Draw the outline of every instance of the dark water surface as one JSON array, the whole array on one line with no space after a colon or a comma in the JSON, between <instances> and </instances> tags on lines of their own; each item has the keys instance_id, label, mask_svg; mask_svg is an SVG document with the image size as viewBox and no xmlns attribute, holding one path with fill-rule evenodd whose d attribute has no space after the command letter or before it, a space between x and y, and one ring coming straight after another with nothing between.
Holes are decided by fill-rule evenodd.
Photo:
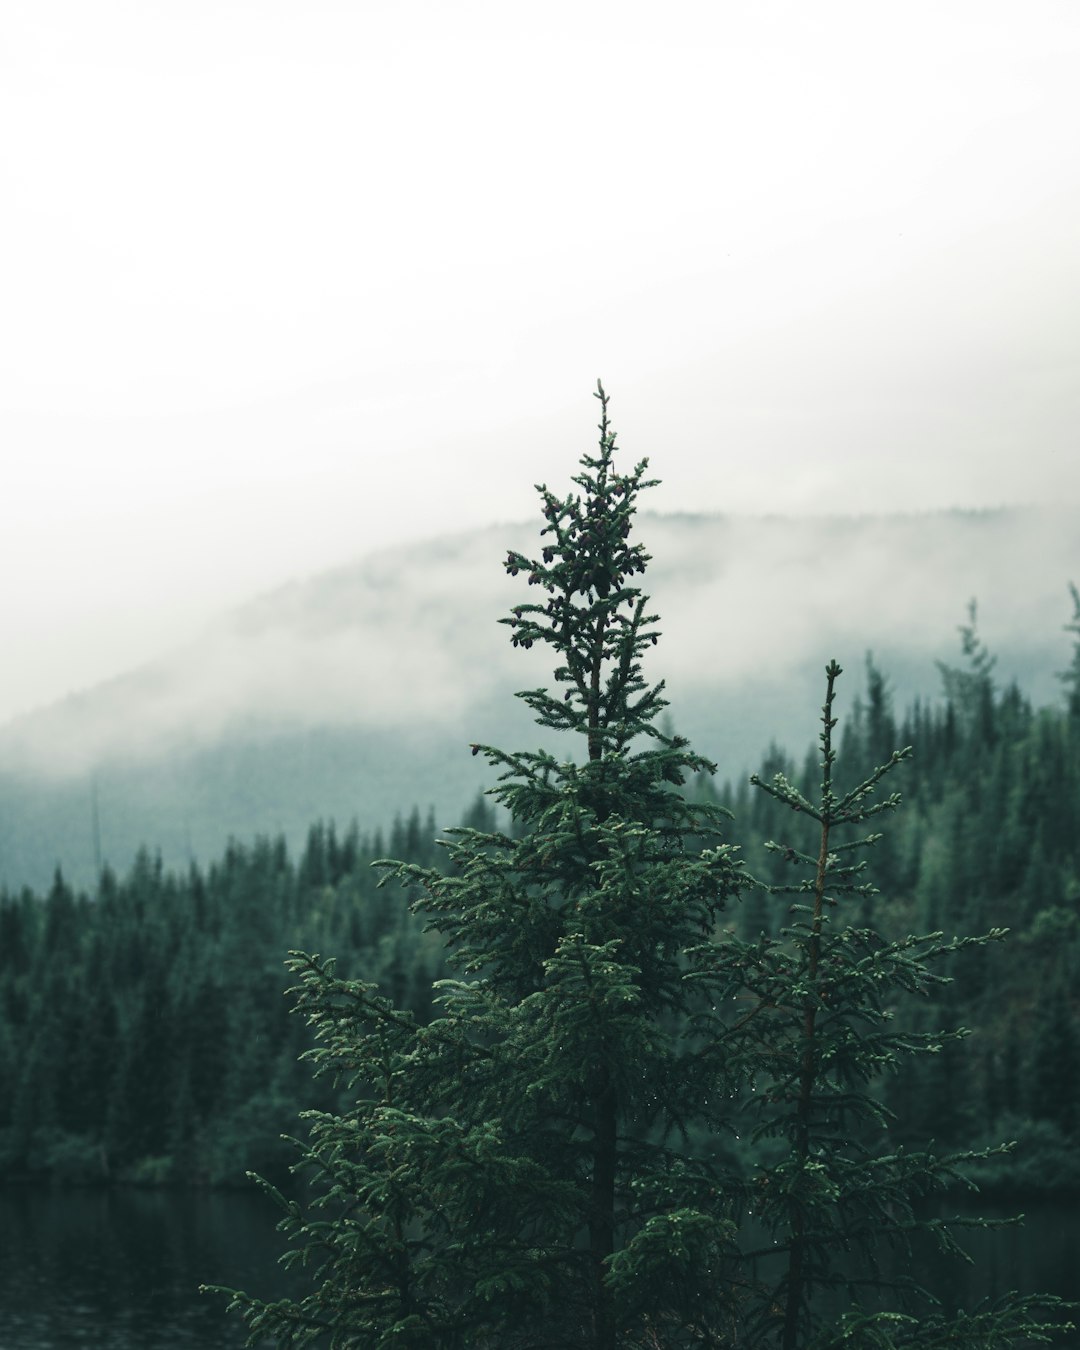
<instances>
[{"instance_id":1,"label":"dark water surface","mask_svg":"<svg viewBox=\"0 0 1080 1350\"><path fill-rule=\"evenodd\" d=\"M273 1204L259 1193L190 1193L127 1189L111 1191L0 1191L0 1350L201 1350L235 1350L245 1344L241 1319L224 1315L225 1299L197 1293L199 1283L223 1284L263 1296L281 1295L282 1285L277 1259L283 1249Z\"/></svg>"},{"instance_id":2,"label":"dark water surface","mask_svg":"<svg viewBox=\"0 0 1080 1350\"><path fill-rule=\"evenodd\" d=\"M240 1319L224 1316L224 1301L197 1293L199 1283L235 1285L263 1297L284 1293L282 1273L276 1263L283 1248L272 1203L260 1194L174 1192L121 1190L113 1191L0 1191L0 1350L237 1350L245 1342ZM951 1262L946 1269L919 1272L946 1302L966 1306L1014 1288L1080 1298L1080 1205L1042 1202L1035 1205L979 1206L979 1213L1004 1216L1025 1208L1028 1217L1024 1228L968 1234L964 1243L977 1261L970 1268ZM1079 1338L1060 1343L1080 1347Z\"/></svg>"}]
</instances>

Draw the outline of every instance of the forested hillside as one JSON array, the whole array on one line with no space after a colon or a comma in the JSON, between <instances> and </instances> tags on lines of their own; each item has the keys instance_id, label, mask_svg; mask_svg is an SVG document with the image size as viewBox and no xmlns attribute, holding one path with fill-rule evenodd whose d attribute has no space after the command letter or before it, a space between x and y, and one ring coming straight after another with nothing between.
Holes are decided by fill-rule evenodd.
<instances>
[{"instance_id":1,"label":"forested hillside","mask_svg":"<svg viewBox=\"0 0 1080 1350\"><path fill-rule=\"evenodd\" d=\"M232 839L282 835L298 854L312 820L357 818L371 830L419 798L446 826L488 781L467 743L528 744L535 734L514 690L549 679L540 651L516 652L498 640L496 623L514 595L514 582L488 565L504 546L526 546L531 526L491 526L375 554L274 591L228 614L188 646L0 727L0 887L48 890L56 865L77 889L92 889L103 864L124 873L141 843L160 853L167 869L209 868ZM984 628L1000 657L1000 670L1039 705L1054 699L1064 579L1073 574L1080 512L1065 504L1058 509L935 512L913 515L801 518L647 514L651 593L664 620L664 675L681 733L732 778L748 774L771 739L797 753L809 733L804 697L830 654L850 665L873 649L903 703L936 692L934 665L971 594L985 599ZM723 637L700 620L723 615Z\"/></svg>"},{"instance_id":2,"label":"forested hillside","mask_svg":"<svg viewBox=\"0 0 1080 1350\"><path fill-rule=\"evenodd\" d=\"M60 875L44 898L28 892L0 899L0 1163L6 1177L50 1176L59 1181L205 1184L238 1183L253 1164L276 1174L287 1153L279 1138L313 1094L309 1070L297 1058L307 1046L306 1029L283 995L285 952L297 947L339 956L341 971L381 981L397 1001L426 1016L440 957L398 893L378 891L369 863L387 852L426 861L434 859L434 825L415 810L384 839L315 824L299 862L292 861L281 838L233 844L212 868L173 875L145 850L122 879L106 870L94 897L74 894Z\"/></svg>"},{"instance_id":3,"label":"forested hillside","mask_svg":"<svg viewBox=\"0 0 1080 1350\"><path fill-rule=\"evenodd\" d=\"M297 1132L296 1111L330 1101L334 1089L297 1059L308 1045L307 1030L283 996L285 952L298 949L336 957L342 974L378 981L392 999L425 1020L432 1014L431 982L443 973L441 950L397 887L378 890L370 861L386 855L425 864L438 862L434 821L415 810L385 837L316 823L298 860L279 837L234 843L210 868L171 872L143 850L123 876L106 869L94 894L75 894L59 874L47 894L0 894L0 1170L8 1181L47 1176L64 1183L237 1184L248 1167L279 1176L294 1153L278 1136ZM1000 687L973 623L964 629L961 662L941 669L942 699L895 709L887 675L868 663L863 694L840 708L843 775L854 781L908 743L915 753L895 776L905 801L870 856L875 922L888 933L1012 931L1007 941L966 953L919 1023L923 1029L962 1024L973 1032L966 1046L946 1040L939 1054L911 1060L889 1090L903 1141L964 1145L1018 1138L1019 1152L986 1168L984 1181L1013 1188L1080 1186L1080 811L1080 640L1064 679L1064 705L1037 708L1012 685ZM792 834L791 813L745 782L721 784L701 778L690 789L731 809L730 840L742 846L752 875L765 883L785 880L784 853L763 849L766 839L803 850L809 842ZM742 937L780 930L790 902L761 888L750 892L731 915ZM766 781L778 770L809 793L821 775L816 750L800 759L774 746L759 772ZM464 813L470 825L490 824L492 810L482 798ZM1080 604L1070 629L1080 638Z\"/></svg>"},{"instance_id":4,"label":"forested hillside","mask_svg":"<svg viewBox=\"0 0 1080 1350\"><path fill-rule=\"evenodd\" d=\"M959 666L940 665L944 698L935 704L916 703L901 714L894 709L887 677L868 660L864 693L844 721L840 761L850 782L867 775L900 745L915 749L897 776L904 804L889 820L869 859L869 874L881 893L868 900L862 920L893 936L941 930L946 936L1007 928L1008 940L963 953L913 1026L920 1031L955 1026L971 1031L966 1043L944 1040L939 1054L910 1059L889 1087L898 1138L906 1142L990 1147L1004 1140L1018 1140L1016 1154L984 1166L979 1180L1004 1188L1080 1187L1080 881L1080 641L1063 676L1066 706L1035 709L1014 685L996 686L993 657L979 639L972 621L961 629L963 660ZM777 801L743 782L715 794L734 813L733 834L744 846L752 873L766 884L788 880L784 845L804 850L814 832L810 820L802 839ZM742 936L777 930L788 920L785 903L762 888L749 895L736 918ZM759 775L766 780L779 771L810 795L821 777L817 754L810 751L801 764L774 747ZM1080 635L1080 599L1073 591L1076 613L1068 629ZM712 796L714 784L701 779L697 790ZM763 847L771 839L782 851Z\"/></svg>"}]
</instances>

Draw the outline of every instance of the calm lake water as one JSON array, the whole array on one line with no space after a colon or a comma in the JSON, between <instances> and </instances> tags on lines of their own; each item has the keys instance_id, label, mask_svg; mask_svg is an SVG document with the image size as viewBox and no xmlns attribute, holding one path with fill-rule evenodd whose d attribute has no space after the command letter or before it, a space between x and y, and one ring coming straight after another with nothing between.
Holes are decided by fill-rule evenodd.
<instances>
[{"instance_id":1,"label":"calm lake water","mask_svg":"<svg viewBox=\"0 0 1080 1350\"><path fill-rule=\"evenodd\" d=\"M243 1323L236 1316L225 1317L223 1299L198 1294L199 1283L224 1284L264 1296L282 1293L281 1273L275 1262L283 1249L273 1205L260 1194L167 1192L124 1189L113 1191L0 1191L0 1350L233 1350L244 1345Z\"/></svg>"},{"instance_id":2,"label":"calm lake water","mask_svg":"<svg viewBox=\"0 0 1080 1350\"><path fill-rule=\"evenodd\" d=\"M282 1275L275 1263L282 1249L272 1204L259 1194L215 1193L198 1194L121 1190L113 1191L0 1191L0 1350L237 1350L245 1342L239 1318L224 1316L222 1300L197 1294L199 1283L222 1283L265 1296L282 1293ZM1024 1207L1029 1218L1024 1228L969 1235L967 1246L976 1258L975 1267L949 1266L936 1291L968 1306L984 1295L1016 1288L1080 1297L1080 1205L1043 1204L980 1209L985 1214L1006 1214Z\"/></svg>"}]
</instances>

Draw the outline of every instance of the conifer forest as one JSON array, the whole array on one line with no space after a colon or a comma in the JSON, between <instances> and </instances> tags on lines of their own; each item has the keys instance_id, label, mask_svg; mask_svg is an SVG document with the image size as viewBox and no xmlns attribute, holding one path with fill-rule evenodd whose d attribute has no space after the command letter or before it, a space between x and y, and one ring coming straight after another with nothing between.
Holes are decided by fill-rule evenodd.
<instances>
[{"instance_id":1,"label":"conifer forest","mask_svg":"<svg viewBox=\"0 0 1080 1350\"><path fill-rule=\"evenodd\" d=\"M1020 1295L965 1309L939 1306L902 1270L911 1243L936 1243L943 1262L963 1260L964 1231L927 1209L928 1200L973 1188L995 1198L1080 1192L1080 597L1064 577L1061 700L1041 708L998 678L972 609L938 674L940 697L896 707L888 674L861 653L823 653L812 696L822 713L803 746L770 746L754 779L735 782L685 741L663 695L663 632L647 596L648 557L634 514L653 480L618 447L599 387L600 437L564 494L542 486L535 557L511 551L501 562L520 590L498 640L549 652L550 682L520 694L538 723L533 748L471 747L489 763L491 785L440 838L420 784L390 831L315 821L298 857L278 837L235 841L213 864L166 872L148 842L123 875L105 868L93 893L75 893L59 873L47 893L0 894L0 1179L7 1185L232 1187L257 1176L308 1291L267 1303L235 1290L211 1292L258 1344L388 1350L611 1350L998 1347L1056 1343L1070 1312L1050 1296Z\"/></svg>"}]
</instances>

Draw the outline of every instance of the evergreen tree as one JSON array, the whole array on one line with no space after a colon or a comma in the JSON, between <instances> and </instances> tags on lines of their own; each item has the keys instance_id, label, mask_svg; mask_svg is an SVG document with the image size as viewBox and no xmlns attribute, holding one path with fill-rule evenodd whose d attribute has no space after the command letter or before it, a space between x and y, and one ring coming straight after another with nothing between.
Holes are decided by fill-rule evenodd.
<instances>
[{"instance_id":1,"label":"evergreen tree","mask_svg":"<svg viewBox=\"0 0 1080 1350\"><path fill-rule=\"evenodd\" d=\"M505 570L539 588L541 600L517 605L508 622L516 648L545 642L554 650L562 698L540 688L521 694L543 727L581 737L581 759L561 762L545 751L514 753L474 745L502 774L492 796L512 815L513 833L462 828L448 842L449 872L394 864L392 875L424 889L414 903L448 942L462 979L442 983L433 1020L423 1028L366 984L336 978L331 963L298 955L299 1005L322 1038L318 1068L348 1074L359 1096L348 1114L315 1116L308 1153L335 1216L307 1218L290 1205L286 1220L299 1258L319 1261L318 1289L303 1301L267 1305L239 1297L252 1332L298 1347L329 1331L334 1346L405 1347L709 1344L731 1315L731 1289L719 1275L734 1234L719 1158L673 1141L716 1132L731 1094L727 1067L716 1051L721 1020L705 980L718 918L743 879L733 849L719 840L723 811L708 802L691 803L678 789L710 764L655 724L666 703L662 685L646 685L639 660L657 637L646 598L632 582L649 560L629 532L647 464L619 474L603 389L600 445L574 480L582 492L562 499L541 487L547 541L538 560L510 553Z\"/></svg>"},{"instance_id":2,"label":"evergreen tree","mask_svg":"<svg viewBox=\"0 0 1080 1350\"><path fill-rule=\"evenodd\" d=\"M741 1060L753 1078L746 1106L755 1119L753 1142L775 1141L773 1155L759 1151L751 1191L755 1216L771 1238L758 1253L765 1266L743 1312L743 1344L781 1350L835 1347L997 1347L1050 1339L1054 1300L1011 1297L985 1308L948 1315L906 1276L889 1276L882 1259L886 1247L912 1256L914 1235L922 1232L937 1240L943 1254L962 1255L952 1230L984 1221L919 1219L918 1203L960 1181L963 1166L1004 1150L946 1156L897 1148L889 1133L893 1114L882 1104L882 1076L903 1069L915 1055L947 1056L966 1031L920 1032L895 1026L895 1005L905 995L922 994L949 981L932 964L1004 937L1004 930L945 942L940 932L891 940L862 919L877 890L862 877L866 864L856 854L882 837L875 833L840 842L841 834L899 806L899 794L874 801L879 783L912 753L901 749L844 793L836 790L833 704L840 667L832 661L826 671L819 789L813 801L778 772L770 782L751 780L813 829L793 843L766 845L802 876L770 891L798 896L790 925L776 939L740 944L733 937L716 985L717 998L736 997L744 1010L728 1039L728 1054ZM936 1110L963 1113L955 1067L936 1097Z\"/></svg>"},{"instance_id":3,"label":"evergreen tree","mask_svg":"<svg viewBox=\"0 0 1080 1350\"><path fill-rule=\"evenodd\" d=\"M1072 660L1068 669L1060 673L1059 677L1066 686L1067 708L1071 718L1080 720L1080 591L1075 584L1070 583L1069 589L1073 601L1074 611L1071 621L1064 626L1065 630L1075 635L1075 641Z\"/></svg>"},{"instance_id":4,"label":"evergreen tree","mask_svg":"<svg viewBox=\"0 0 1080 1350\"><path fill-rule=\"evenodd\" d=\"M1029 1070L1027 1095L1029 1112L1033 1118L1049 1120L1059 1127L1064 1138L1068 1138L1075 1130L1080 1102L1080 1038L1070 1003L1064 988L1044 991L1036 1008L1032 1056Z\"/></svg>"},{"instance_id":5,"label":"evergreen tree","mask_svg":"<svg viewBox=\"0 0 1080 1350\"><path fill-rule=\"evenodd\" d=\"M943 662L937 662L947 700L968 735L968 745L977 752L993 744L997 738L994 701L995 685L992 673L997 663L997 657L991 653L978 634L977 603L973 598L968 604L968 623L959 626L962 654L967 662L965 667L955 667Z\"/></svg>"},{"instance_id":6,"label":"evergreen tree","mask_svg":"<svg viewBox=\"0 0 1080 1350\"><path fill-rule=\"evenodd\" d=\"M539 560L511 551L505 569L540 591L507 618L514 646L550 645L562 698L541 687L520 694L545 730L578 735L578 759L474 745L500 773L491 795L511 816L510 830L464 828L450 833L448 870L387 862L388 876L419 890L411 904L443 938L461 978L439 982L433 1018L424 1026L367 982L338 978L331 960L294 953L298 1006L317 1034L316 1071L347 1080L353 1099L344 1112L311 1112L303 1158L317 1190L309 1210L278 1195L292 1264L312 1266L314 1288L306 1297L268 1302L233 1294L254 1342L379 1350L674 1350L685 1347L767 1350L1005 1346L1049 1339L1044 1301L1015 1299L952 1317L881 1310L864 1291L890 1282L874 1262L878 1237L903 1244L916 1229L915 1200L956 1176L957 1161L882 1148L887 1113L869 1086L902 1055L938 1050L943 1038L892 1030L892 1001L936 982L926 963L988 938L943 942L938 934L894 941L833 916L839 895L869 898L849 853L869 840L836 844L834 834L894 806L871 795L902 753L842 795L832 788L833 664L828 671L821 793L814 804L779 772L766 791L819 829L813 847L776 846L781 859L811 870L791 888L810 902L784 932L740 940L725 911L750 880L724 836L724 812L707 794L679 790L712 766L658 725L664 685L645 683L640 660L659 635L635 579L649 559L629 533L647 462L620 474L602 387L600 443L574 480L581 492L561 499L541 486L545 540ZM739 1139L746 1113L756 1113L759 1151L748 1158ZM836 1317L821 1296L846 1287L849 1309ZM770 1239L763 1248L744 1220L749 1209ZM954 1250L949 1226L922 1224Z\"/></svg>"}]
</instances>

